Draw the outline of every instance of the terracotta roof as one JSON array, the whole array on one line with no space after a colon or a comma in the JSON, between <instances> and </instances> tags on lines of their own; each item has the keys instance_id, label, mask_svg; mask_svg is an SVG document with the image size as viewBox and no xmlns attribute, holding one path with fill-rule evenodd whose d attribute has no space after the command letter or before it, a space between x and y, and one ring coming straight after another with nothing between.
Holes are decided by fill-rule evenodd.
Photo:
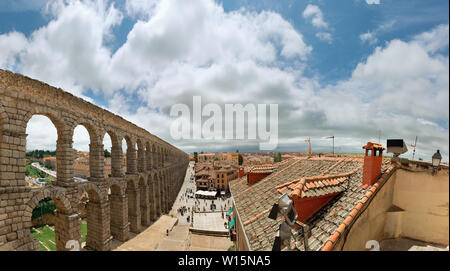
<instances>
[{"instance_id":1,"label":"terracotta roof","mask_svg":"<svg viewBox=\"0 0 450 271\"><path fill-rule=\"evenodd\" d=\"M205 170L201 170L197 172L196 171L195 176L202 176L211 175L212 173L211 171Z\"/></svg>"},{"instance_id":2,"label":"terracotta roof","mask_svg":"<svg viewBox=\"0 0 450 271\"><path fill-rule=\"evenodd\" d=\"M282 161L274 172L253 185L248 187L245 176L230 183L230 187L248 239L251 250L271 250L277 229L282 222L281 218L274 220L268 218L268 213L282 192L295 193L302 197L307 197L322 194L341 192L335 197L310 218L306 223L310 228L311 235L308 240L310 250L331 249L339 236L337 232L344 229L342 225L350 221L349 216L355 215L380 184L378 182L367 188L361 188L363 158L315 158L305 159L297 157ZM382 166L383 178L391 171L389 160L385 160Z\"/></svg>"},{"instance_id":3,"label":"terracotta roof","mask_svg":"<svg viewBox=\"0 0 450 271\"><path fill-rule=\"evenodd\" d=\"M269 164L265 164L267 165L256 165L250 168L250 173L272 173L276 167L276 166Z\"/></svg>"}]
</instances>

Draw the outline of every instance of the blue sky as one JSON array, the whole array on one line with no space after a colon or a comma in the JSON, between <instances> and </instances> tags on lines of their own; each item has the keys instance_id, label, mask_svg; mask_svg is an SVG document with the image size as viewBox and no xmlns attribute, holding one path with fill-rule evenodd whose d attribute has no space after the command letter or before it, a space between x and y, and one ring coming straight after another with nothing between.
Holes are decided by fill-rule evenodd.
<instances>
[{"instance_id":1,"label":"blue sky","mask_svg":"<svg viewBox=\"0 0 450 271\"><path fill-rule=\"evenodd\" d=\"M227 0L225 1L216 1L222 4L225 11L234 11L244 8L250 11L260 12L265 10L269 10L279 13L304 35L305 41L313 46L312 57L309 61L308 73L313 75L319 74L321 83L326 84L349 77L357 64L371 53L374 47L392 39L408 40L418 33L426 31L437 25L449 23L449 1L441 0L416 1L404 0L385 0L378 4L369 5L363 0L331 1L307 1L285 0L273 1ZM41 9L47 1L13 1L5 0L0 3L0 35L15 30L23 33L29 37L33 31L47 24L52 18L42 13ZM318 30L300 15L309 3L317 5L325 15L325 20L332 26L331 31L334 38L331 44L321 41L315 36ZM136 18L125 17L121 23L113 29L115 38L109 45L113 52L122 46L126 41L127 35L138 19ZM378 32L378 42L370 45L362 43L360 34L369 31L374 30L384 24L390 24L389 28ZM116 6L124 8L125 0L116 0ZM102 98L91 94L89 95L97 100ZM448 50L443 50L443 54L448 56ZM24 2L23 6L13 2ZM33 2L41 2L34 4L29 4Z\"/></svg>"},{"instance_id":2,"label":"blue sky","mask_svg":"<svg viewBox=\"0 0 450 271\"><path fill-rule=\"evenodd\" d=\"M317 151L327 151L329 143L322 138L329 134L336 134L338 143L346 151L358 151L362 143L373 140L378 129L383 130L383 137L401 137L411 142L417 134L423 143L421 151L424 157L429 156L439 147L448 158L448 101L441 101L448 96L448 44L449 1L440 0L418 1L359 0L333 1L318 0L304 1L285 0L275 1L228 0L224 1L202 0L191 1L190 5L176 0L95 1L87 0L70 2L53 0L18 1L0 1L0 55L0 68L16 71L65 89L125 117L186 151L194 151L201 147L206 151L218 151L238 148L255 151L255 142L197 142L192 140L178 141L171 139L168 133L168 114L171 104L183 102L189 104L193 95L202 95L206 101L222 104L229 102L279 103L281 119L279 151L305 151L304 138L311 136ZM74 33L67 46L58 47L58 33ZM60 67L52 59L56 54L66 63ZM416 59L425 64L410 69ZM232 81L233 88L229 89L222 83ZM41 70L53 63L56 68ZM76 31L89 26L89 32ZM293 123L302 128L291 129ZM245 95L240 95L243 89L248 89ZM270 89L275 89L276 95L270 94ZM109 75L118 80L108 80Z\"/></svg>"}]
</instances>

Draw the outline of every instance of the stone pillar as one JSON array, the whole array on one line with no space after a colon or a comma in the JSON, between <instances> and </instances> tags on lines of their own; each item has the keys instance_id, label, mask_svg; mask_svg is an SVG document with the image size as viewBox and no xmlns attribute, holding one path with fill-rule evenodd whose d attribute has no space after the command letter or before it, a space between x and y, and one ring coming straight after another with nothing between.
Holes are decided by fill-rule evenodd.
<instances>
[{"instance_id":1,"label":"stone pillar","mask_svg":"<svg viewBox=\"0 0 450 271\"><path fill-rule=\"evenodd\" d=\"M90 176L95 182L97 179L104 180L104 153L103 144L97 144L99 143L93 144L91 143L89 146L90 151L89 154L90 172Z\"/></svg>"},{"instance_id":2,"label":"stone pillar","mask_svg":"<svg viewBox=\"0 0 450 271\"><path fill-rule=\"evenodd\" d=\"M111 175L114 177L120 177L124 176L122 167L123 159L122 152L122 148L119 144L115 144L113 143L111 150Z\"/></svg>"},{"instance_id":3,"label":"stone pillar","mask_svg":"<svg viewBox=\"0 0 450 271\"><path fill-rule=\"evenodd\" d=\"M89 200L87 207L87 227L86 246L92 249L100 251L107 251L111 250L111 243L112 237L110 233L110 206L108 201L102 202L96 202Z\"/></svg>"},{"instance_id":4,"label":"stone pillar","mask_svg":"<svg viewBox=\"0 0 450 271\"><path fill-rule=\"evenodd\" d=\"M169 204L169 184L166 176L165 185L165 209L166 213L168 213L170 209Z\"/></svg>"},{"instance_id":5,"label":"stone pillar","mask_svg":"<svg viewBox=\"0 0 450 271\"><path fill-rule=\"evenodd\" d=\"M150 190L148 186L140 186L140 198L141 218L141 222L142 226L149 226L150 224L150 207L149 194L149 190Z\"/></svg>"},{"instance_id":6,"label":"stone pillar","mask_svg":"<svg viewBox=\"0 0 450 271\"><path fill-rule=\"evenodd\" d=\"M130 223L128 221L128 200L127 195L111 194L110 197L110 213L111 219L110 230L113 237L118 240L124 242L128 240L129 238Z\"/></svg>"},{"instance_id":7,"label":"stone pillar","mask_svg":"<svg viewBox=\"0 0 450 271\"><path fill-rule=\"evenodd\" d=\"M150 213L151 221L156 221L158 217L156 209L156 204L157 206L156 199L156 192L155 194L156 188L156 179L152 179L150 183L149 181L149 189L150 209Z\"/></svg>"},{"instance_id":8,"label":"stone pillar","mask_svg":"<svg viewBox=\"0 0 450 271\"><path fill-rule=\"evenodd\" d=\"M138 159L137 157L138 163L137 168L138 172L144 172L146 168L145 155L145 151L142 145L138 146L138 153L137 151Z\"/></svg>"},{"instance_id":9,"label":"stone pillar","mask_svg":"<svg viewBox=\"0 0 450 271\"><path fill-rule=\"evenodd\" d=\"M146 151L144 152L146 152L145 156L146 160L146 171L150 171L152 168L152 154L150 146L147 146Z\"/></svg>"},{"instance_id":10,"label":"stone pillar","mask_svg":"<svg viewBox=\"0 0 450 271\"><path fill-rule=\"evenodd\" d=\"M140 189L127 189L128 199L128 219L130 223L130 231L134 233L139 233L141 228L141 223L140 202Z\"/></svg>"},{"instance_id":11,"label":"stone pillar","mask_svg":"<svg viewBox=\"0 0 450 271\"><path fill-rule=\"evenodd\" d=\"M63 138L57 140L56 152L57 174L56 186L69 186L74 184L74 170L73 165L74 155L74 151L72 148L72 141L71 137L67 138L69 136L63 136Z\"/></svg>"},{"instance_id":12,"label":"stone pillar","mask_svg":"<svg viewBox=\"0 0 450 271\"><path fill-rule=\"evenodd\" d=\"M155 169L159 168L160 164L159 166L159 155L158 150L156 147L155 150L153 153L153 166Z\"/></svg>"},{"instance_id":13,"label":"stone pillar","mask_svg":"<svg viewBox=\"0 0 450 271\"><path fill-rule=\"evenodd\" d=\"M136 151L135 146L131 145L133 146L128 146L127 153L127 174L135 174L137 173L136 158Z\"/></svg>"},{"instance_id":14,"label":"stone pillar","mask_svg":"<svg viewBox=\"0 0 450 271\"><path fill-rule=\"evenodd\" d=\"M0 131L0 143L4 142L0 146L0 187L7 187L26 186L25 179L25 171L26 161L25 157L26 139L26 134L24 133L18 134L14 131L8 131L4 130L5 134ZM0 126L0 129L4 128Z\"/></svg>"},{"instance_id":15,"label":"stone pillar","mask_svg":"<svg viewBox=\"0 0 450 271\"><path fill-rule=\"evenodd\" d=\"M155 199L156 204L155 205L155 209L156 215L158 218L161 214L161 180L158 176L155 181L156 181Z\"/></svg>"},{"instance_id":16,"label":"stone pillar","mask_svg":"<svg viewBox=\"0 0 450 271\"><path fill-rule=\"evenodd\" d=\"M151 155L151 160L152 168L155 169L157 168L157 154L156 149L153 145Z\"/></svg>"},{"instance_id":17,"label":"stone pillar","mask_svg":"<svg viewBox=\"0 0 450 271\"><path fill-rule=\"evenodd\" d=\"M60 251L76 249L81 249L81 219L77 213L73 214L64 214L57 211L55 213L55 236L56 250ZM71 248L70 244L73 242L78 242L77 246ZM67 244L68 248L65 248Z\"/></svg>"}]
</instances>

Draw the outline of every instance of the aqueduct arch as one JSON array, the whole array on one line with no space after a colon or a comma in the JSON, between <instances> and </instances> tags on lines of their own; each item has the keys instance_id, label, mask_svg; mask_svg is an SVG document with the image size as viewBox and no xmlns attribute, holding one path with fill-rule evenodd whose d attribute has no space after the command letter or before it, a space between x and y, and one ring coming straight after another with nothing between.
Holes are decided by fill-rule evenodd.
<instances>
[{"instance_id":1,"label":"aqueduct arch","mask_svg":"<svg viewBox=\"0 0 450 271\"><path fill-rule=\"evenodd\" d=\"M82 196L86 191L88 195L88 234L86 242L89 247L98 250L110 250L112 237L124 242L128 239L129 231L138 232L155 220L163 212L167 212L173 202L182 183L189 161L187 154L145 130L112 113L74 96L64 91L27 77L0 69L0 223L0 247L4 246L16 250L39 250L30 233L32 210L42 198L51 197L57 205L55 232L55 237L58 250L67 250L66 245L69 240L81 241L80 226L81 221L78 211L78 204ZM32 189L25 184L26 123L34 115L43 115L49 117L57 129L58 137L56 144L57 170L57 178L53 185L39 190ZM90 137L89 154L90 176L87 181L78 181L74 179L73 156L73 131L78 125L82 125L88 130ZM104 152L103 139L106 133L110 136L112 145L111 152L111 176L104 176ZM127 142L126 165L126 175L122 171L122 149L121 142L124 137ZM14 205L9 199L15 199Z\"/></svg>"}]
</instances>

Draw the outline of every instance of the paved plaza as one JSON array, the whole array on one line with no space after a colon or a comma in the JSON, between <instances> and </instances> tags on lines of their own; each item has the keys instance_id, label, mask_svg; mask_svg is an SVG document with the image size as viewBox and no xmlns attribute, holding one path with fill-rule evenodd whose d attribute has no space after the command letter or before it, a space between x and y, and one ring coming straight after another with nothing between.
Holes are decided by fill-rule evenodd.
<instances>
[{"instance_id":1,"label":"paved plaza","mask_svg":"<svg viewBox=\"0 0 450 271\"><path fill-rule=\"evenodd\" d=\"M222 218L222 210L228 210L232 200L198 200L188 197L189 194L194 195L196 190L195 183L190 177L194 175L193 164L188 167L183 185L171 210L168 215L163 216L144 231L136 235L132 235L133 238L126 242L114 244L115 250L122 251L132 250L161 251L224 251L234 244L229 237L204 235L196 233L190 232L190 228L194 227L200 230L213 231L227 233L228 231L224 225L225 219ZM192 211L196 203L201 208L209 206L213 203L217 206L216 213L211 211L198 213ZM184 206L188 211L182 214L176 210ZM224 216L226 219L226 211L224 211ZM191 220L193 215L194 221Z\"/></svg>"},{"instance_id":2,"label":"paved plaza","mask_svg":"<svg viewBox=\"0 0 450 271\"><path fill-rule=\"evenodd\" d=\"M227 233L228 231L227 227L225 225L227 222L226 216L222 217L222 213L220 212L211 212L209 213L194 213L194 218L192 228L196 230L209 231L218 232L222 232Z\"/></svg>"}]
</instances>

